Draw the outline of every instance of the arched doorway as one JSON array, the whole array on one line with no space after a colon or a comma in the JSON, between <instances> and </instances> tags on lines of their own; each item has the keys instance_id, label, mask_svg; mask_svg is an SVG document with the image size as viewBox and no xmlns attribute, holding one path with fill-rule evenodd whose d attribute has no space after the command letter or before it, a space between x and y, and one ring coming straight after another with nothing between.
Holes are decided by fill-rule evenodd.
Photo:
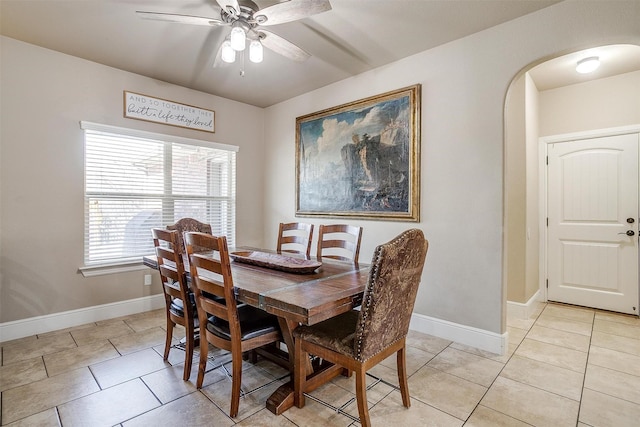
<instances>
[{"instance_id":1,"label":"arched doorway","mask_svg":"<svg viewBox=\"0 0 640 427\"><path fill-rule=\"evenodd\" d=\"M546 285L545 254L541 249L546 225L546 216L542 204L545 197L543 175L539 137L630 125L640 124L640 106L633 105L640 97L640 45L614 45L588 49L557 57L525 68L511 83L505 103L505 196L504 276L506 283L507 311L527 318L538 299L545 299L544 290ZM602 64L600 70L591 75L579 75L575 73L576 61L591 56L600 56Z\"/></svg>"}]
</instances>

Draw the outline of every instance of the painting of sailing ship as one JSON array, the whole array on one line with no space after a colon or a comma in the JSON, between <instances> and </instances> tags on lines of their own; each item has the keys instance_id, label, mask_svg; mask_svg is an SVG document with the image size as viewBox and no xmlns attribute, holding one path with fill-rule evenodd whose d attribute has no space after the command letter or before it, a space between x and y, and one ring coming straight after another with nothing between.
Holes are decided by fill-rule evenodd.
<instances>
[{"instance_id":1,"label":"painting of sailing ship","mask_svg":"<svg viewBox=\"0 0 640 427\"><path fill-rule=\"evenodd\" d=\"M296 216L352 217L369 219L378 218L394 220L419 221L419 136L420 84L409 87L390 92L300 117L296 118L296 166L297 200Z\"/></svg>"}]
</instances>

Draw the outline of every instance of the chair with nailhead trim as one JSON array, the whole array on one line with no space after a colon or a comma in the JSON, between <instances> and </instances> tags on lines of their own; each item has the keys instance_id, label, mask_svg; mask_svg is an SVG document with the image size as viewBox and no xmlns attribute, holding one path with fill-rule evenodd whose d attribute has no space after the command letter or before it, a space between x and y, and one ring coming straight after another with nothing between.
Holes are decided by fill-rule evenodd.
<instances>
[{"instance_id":1,"label":"chair with nailhead trim","mask_svg":"<svg viewBox=\"0 0 640 427\"><path fill-rule=\"evenodd\" d=\"M300 408L305 405L306 360L310 354L355 372L357 404L361 425L371 426L366 397L366 372L371 368L392 354L397 352L397 372L403 404L408 409L410 402L406 371L405 344L415 300L425 261L428 245L422 231L418 229L410 229L387 243L378 246L374 253L367 285L364 294L361 310L353 310L311 326L302 325L295 329L294 398L295 405Z\"/></svg>"},{"instance_id":2,"label":"chair with nailhead trim","mask_svg":"<svg viewBox=\"0 0 640 427\"><path fill-rule=\"evenodd\" d=\"M184 234L188 232L200 232L208 234L212 234L212 228L210 224L204 223L192 218L182 218L174 224L168 225L167 228L169 230L174 230L178 231L178 247L179 253L186 255L184 240ZM202 251L202 248L196 248L196 251Z\"/></svg>"}]
</instances>

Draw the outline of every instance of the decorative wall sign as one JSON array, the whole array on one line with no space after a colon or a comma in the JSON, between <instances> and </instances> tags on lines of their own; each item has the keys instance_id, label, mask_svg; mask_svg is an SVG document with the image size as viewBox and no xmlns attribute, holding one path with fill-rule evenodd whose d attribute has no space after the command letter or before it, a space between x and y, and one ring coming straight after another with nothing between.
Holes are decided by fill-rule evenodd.
<instances>
[{"instance_id":1,"label":"decorative wall sign","mask_svg":"<svg viewBox=\"0 0 640 427\"><path fill-rule=\"evenodd\" d=\"M124 91L124 117L142 120L210 132L214 132L215 115L214 111L149 96L132 92Z\"/></svg>"},{"instance_id":2,"label":"decorative wall sign","mask_svg":"<svg viewBox=\"0 0 640 427\"><path fill-rule=\"evenodd\" d=\"M296 118L296 216L349 217L353 218L419 221L420 100L421 96L420 84L360 100Z\"/></svg>"}]
</instances>

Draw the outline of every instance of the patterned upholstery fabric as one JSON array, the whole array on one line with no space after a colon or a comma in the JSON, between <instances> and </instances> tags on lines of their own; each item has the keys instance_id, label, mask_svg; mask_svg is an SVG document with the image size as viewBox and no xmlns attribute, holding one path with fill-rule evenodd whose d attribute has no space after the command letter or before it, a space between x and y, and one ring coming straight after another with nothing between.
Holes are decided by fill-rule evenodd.
<instances>
[{"instance_id":1,"label":"patterned upholstery fabric","mask_svg":"<svg viewBox=\"0 0 640 427\"><path fill-rule=\"evenodd\" d=\"M326 320L312 326L299 326L293 331L294 336L330 349L350 357L355 358L355 345L356 327L361 312L354 310L348 312Z\"/></svg>"},{"instance_id":2,"label":"patterned upholstery fabric","mask_svg":"<svg viewBox=\"0 0 640 427\"><path fill-rule=\"evenodd\" d=\"M398 340L406 337L425 260L428 244L421 230L412 228L387 243L378 246L373 254L372 264L360 311L351 311L312 326L301 326L295 329L294 336L334 350L360 361L366 360Z\"/></svg>"},{"instance_id":3,"label":"patterned upholstery fabric","mask_svg":"<svg viewBox=\"0 0 640 427\"><path fill-rule=\"evenodd\" d=\"M168 225L167 228L169 230L178 230L178 240L179 252L184 254L185 252L184 238L183 237L185 232L200 232L210 234L212 234L212 229L210 224L203 223L199 221L192 218L182 218L172 225ZM196 252L200 252L197 249Z\"/></svg>"}]
</instances>

